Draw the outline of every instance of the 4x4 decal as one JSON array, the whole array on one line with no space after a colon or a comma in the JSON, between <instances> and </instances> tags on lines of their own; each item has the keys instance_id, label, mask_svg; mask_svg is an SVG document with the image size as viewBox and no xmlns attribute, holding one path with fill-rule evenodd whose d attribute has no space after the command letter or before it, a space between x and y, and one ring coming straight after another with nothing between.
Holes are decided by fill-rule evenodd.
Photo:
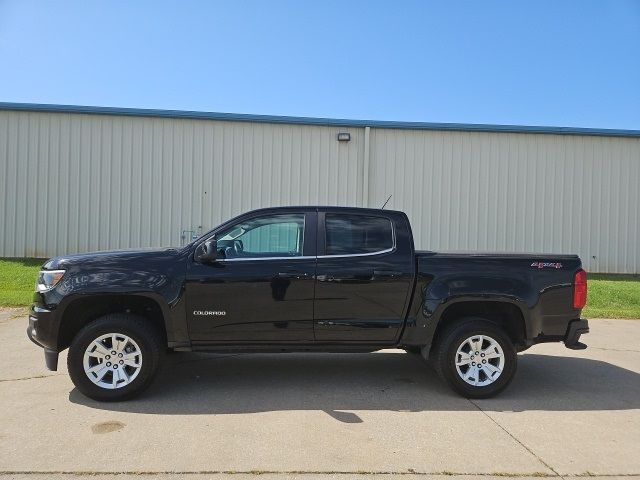
<instances>
[{"instance_id":1,"label":"4x4 decal","mask_svg":"<svg viewBox=\"0 0 640 480\"><path fill-rule=\"evenodd\" d=\"M556 262L534 262L531 264L531 268L532 267L540 269L547 268L553 268L558 269L562 268L562 263Z\"/></svg>"}]
</instances>

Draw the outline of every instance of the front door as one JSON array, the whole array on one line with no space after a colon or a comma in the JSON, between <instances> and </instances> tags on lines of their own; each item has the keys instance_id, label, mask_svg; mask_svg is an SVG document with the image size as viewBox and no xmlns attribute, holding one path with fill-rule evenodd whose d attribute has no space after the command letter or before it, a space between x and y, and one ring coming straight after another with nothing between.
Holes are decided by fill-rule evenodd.
<instances>
[{"instance_id":1,"label":"front door","mask_svg":"<svg viewBox=\"0 0 640 480\"><path fill-rule=\"evenodd\" d=\"M279 211L271 214L260 214L244 218L216 233L218 256L213 263L199 263L193 259L187 271L187 315L191 340L194 344L237 343L296 343L313 341L313 316L314 282L316 264L315 245L317 218L316 212Z\"/></svg>"}]
</instances>

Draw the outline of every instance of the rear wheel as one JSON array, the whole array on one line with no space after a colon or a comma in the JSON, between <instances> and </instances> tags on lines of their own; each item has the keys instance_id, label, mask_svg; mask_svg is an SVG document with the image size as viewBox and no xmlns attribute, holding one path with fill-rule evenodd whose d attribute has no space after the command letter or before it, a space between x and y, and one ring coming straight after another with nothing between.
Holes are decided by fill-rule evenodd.
<instances>
[{"instance_id":1,"label":"rear wheel","mask_svg":"<svg viewBox=\"0 0 640 480\"><path fill-rule=\"evenodd\" d=\"M501 328L490 322L480 318L467 318L457 322L443 332L436 346L433 358L437 372L455 391L468 398L487 398L495 395L507 387L515 375L517 364L517 353L511 341Z\"/></svg>"},{"instance_id":2,"label":"rear wheel","mask_svg":"<svg viewBox=\"0 0 640 480\"><path fill-rule=\"evenodd\" d=\"M118 313L104 316L88 324L75 336L69 349L67 363L70 376L75 386L85 395L98 401L116 401L128 399L140 393L149 386L157 370L165 348L162 336L156 327L143 317L130 314Z\"/></svg>"}]
</instances>

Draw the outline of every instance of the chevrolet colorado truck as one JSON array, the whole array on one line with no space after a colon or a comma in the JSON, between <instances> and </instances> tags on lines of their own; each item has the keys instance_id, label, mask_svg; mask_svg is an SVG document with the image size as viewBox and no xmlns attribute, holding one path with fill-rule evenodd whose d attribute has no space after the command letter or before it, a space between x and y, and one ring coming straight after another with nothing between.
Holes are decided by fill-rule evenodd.
<instances>
[{"instance_id":1,"label":"chevrolet colorado truck","mask_svg":"<svg viewBox=\"0 0 640 480\"><path fill-rule=\"evenodd\" d=\"M587 321L579 318L587 296L586 275L576 255L455 253L416 251L408 218L403 212L372 209L332 207L284 207L254 210L226 222L182 248L102 252L61 256L48 260L39 272L27 333L32 341L44 348L46 367L56 371L59 352L69 348L67 364L70 377L79 391L98 401L126 400L149 386L167 350L226 352L367 352L394 347L422 355L457 393L470 398L486 398L503 390L515 376L518 353L540 342L563 342L570 349L587 348L578 339L589 330Z\"/></svg>"}]
</instances>

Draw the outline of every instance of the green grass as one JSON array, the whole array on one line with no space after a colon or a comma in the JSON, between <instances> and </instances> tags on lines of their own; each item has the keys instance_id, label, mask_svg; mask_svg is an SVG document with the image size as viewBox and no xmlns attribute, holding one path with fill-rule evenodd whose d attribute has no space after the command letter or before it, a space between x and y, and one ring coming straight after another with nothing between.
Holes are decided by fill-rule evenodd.
<instances>
[{"instance_id":1,"label":"green grass","mask_svg":"<svg viewBox=\"0 0 640 480\"><path fill-rule=\"evenodd\" d=\"M640 275L593 274L588 274L588 293L587 304L581 315L585 318L627 318L640 319Z\"/></svg>"},{"instance_id":2,"label":"green grass","mask_svg":"<svg viewBox=\"0 0 640 480\"><path fill-rule=\"evenodd\" d=\"M44 262L42 259L0 259L0 306L6 307L9 306L13 307L26 306L30 304L32 300L37 273Z\"/></svg>"},{"instance_id":3,"label":"green grass","mask_svg":"<svg viewBox=\"0 0 640 480\"><path fill-rule=\"evenodd\" d=\"M583 312L583 318L629 318L640 319L640 275L589 274L588 278L589 286L587 305ZM43 262L43 259L0 259L0 306L26 306L31 303L36 275Z\"/></svg>"}]
</instances>

